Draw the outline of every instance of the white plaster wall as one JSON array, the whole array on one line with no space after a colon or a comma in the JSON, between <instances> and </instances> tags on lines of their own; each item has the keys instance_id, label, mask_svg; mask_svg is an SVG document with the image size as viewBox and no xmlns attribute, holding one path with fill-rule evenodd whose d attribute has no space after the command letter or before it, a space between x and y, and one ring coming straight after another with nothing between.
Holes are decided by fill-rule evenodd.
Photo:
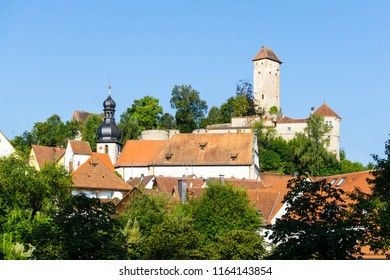
<instances>
[{"instance_id":1,"label":"white plaster wall","mask_svg":"<svg viewBox=\"0 0 390 280\"><path fill-rule=\"evenodd\" d=\"M199 178L201 177L205 178L212 177L219 177L219 175L223 175L227 178L233 178L231 177L242 179L242 178L251 179L256 179L251 177L251 170L250 166L156 166L154 169L154 174L155 176L178 177L186 176L194 174Z\"/></svg>"},{"instance_id":2,"label":"white plaster wall","mask_svg":"<svg viewBox=\"0 0 390 280\"><path fill-rule=\"evenodd\" d=\"M119 145L115 143L97 143L97 152L100 153L105 153L105 147L107 144L108 148L108 154L111 160L112 164L114 164L117 160L119 156L121 148L120 145Z\"/></svg>"},{"instance_id":3,"label":"white plaster wall","mask_svg":"<svg viewBox=\"0 0 390 280\"><path fill-rule=\"evenodd\" d=\"M14 153L15 149L14 148L5 136L0 132L0 157L4 156L8 156L13 153Z\"/></svg>"},{"instance_id":4,"label":"white plaster wall","mask_svg":"<svg viewBox=\"0 0 390 280\"><path fill-rule=\"evenodd\" d=\"M153 169L151 166L150 168L146 166L142 167L116 167L116 169L115 169L121 176L126 183L130 178L136 178L141 177L142 173L145 176L149 175L153 175Z\"/></svg>"},{"instance_id":5,"label":"white plaster wall","mask_svg":"<svg viewBox=\"0 0 390 280\"><path fill-rule=\"evenodd\" d=\"M299 132L304 132L304 130L307 126L307 123L278 123L275 128L277 132L277 135L288 141L294 138L295 134Z\"/></svg>"}]
</instances>

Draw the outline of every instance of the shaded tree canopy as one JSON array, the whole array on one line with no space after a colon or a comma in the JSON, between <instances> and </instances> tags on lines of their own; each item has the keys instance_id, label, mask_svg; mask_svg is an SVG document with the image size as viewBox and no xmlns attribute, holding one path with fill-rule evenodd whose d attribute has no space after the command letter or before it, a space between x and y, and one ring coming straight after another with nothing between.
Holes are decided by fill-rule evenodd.
<instances>
[{"instance_id":1,"label":"shaded tree canopy","mask_svg":"<svg viewBox=\"0 0 390 280\"><path fill-rule=\"evenodd\" d=\"M96 152L96 143L98 139L97 131L100 126L101 126L103 122L103 118L101 116L93 114L90 114L87 119L84 125L82 132L82 140L85 141L89 142L92 151Z\"/></svg>"},{"instance_id":2,"label":"shaded tree canopy","mask_svg":"<svg viewBox=\"0 0 390 280\"><path fill-rule=\"evenodd\" d=\"M270 238L276 246L272 252L270 258L275 259L294 259L307 260L311 259L334 260L354 259L361 256L360 248L358 244L363 237L363 233L362 229L356 228L357 223L353 216L348 212L347 205L343 197L345 192L341 189L327 184L325 180L322 181L312 182L306 177L299 177L290 180L287 187L289 190L283 199L283 203L287 203L287 212L270 227L272 231Z\"/></svg>"},{"instance_id":3,"label":"shaded tree canopy","mask_svg":"<svg viewBox=\"0 0 390 280\"><path fill-rule=\"evenodd\" d=\"M206 101L200 99L199 92L194 89L189 85L180 85L182 86L175 85L172 91L170 102L171 108L176 110L175 119L177 128L183 133L190 133L194 130L200 128L201 121L205 116L208 107Z\"/></svg>"}]
</instances>

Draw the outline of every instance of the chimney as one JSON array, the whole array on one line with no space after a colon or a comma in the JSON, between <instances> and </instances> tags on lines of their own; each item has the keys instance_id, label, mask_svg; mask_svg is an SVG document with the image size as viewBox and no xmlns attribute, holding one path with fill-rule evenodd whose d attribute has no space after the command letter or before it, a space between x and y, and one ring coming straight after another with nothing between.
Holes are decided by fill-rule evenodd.
<instances>
[{"instance_id":1,"label":"chimney","mask_svg":"<svg viewBox=\"0 0 390 280\"><path fill-rule=\"evenodd\" d=\"M222 185L224 185L224 175L219 175L219 183Z\"/></svg>"},{"instance_id":2,"label":"chimney","mask_svg":"<svg viewBox=\"0 0 390 280\"><path fill-rule=\"evenodd\" d=\"M179 180L178 181L178 188L179 198L181 202L186 203L187 201L187 180L185 179L181 179Z\"/></svg>"}]
</instances>

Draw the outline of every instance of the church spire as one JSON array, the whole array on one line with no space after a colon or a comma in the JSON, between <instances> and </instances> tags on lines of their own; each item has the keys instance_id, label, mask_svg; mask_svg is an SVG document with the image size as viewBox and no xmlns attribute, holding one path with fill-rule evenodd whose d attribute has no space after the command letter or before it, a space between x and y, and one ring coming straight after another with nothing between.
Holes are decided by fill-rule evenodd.
<instances>
[{"instance_id":1,"label":"church spire","mask_svg":"<svg viewBox=\"0 0 390 280\"><path fill-rule=\"evenodd\" d=\"M115 121L115 111L116 103L112 98L110 93L111 89L110 80L108 86L108 96L103 103L104 119L103 124L98 128L97 132L98 140L96 141L98 153L104 153L108 154L113 164L115 163L119 156L121 149L121 145L119 141L121 134L119 129Z\"/></svg>"}]
</instances>

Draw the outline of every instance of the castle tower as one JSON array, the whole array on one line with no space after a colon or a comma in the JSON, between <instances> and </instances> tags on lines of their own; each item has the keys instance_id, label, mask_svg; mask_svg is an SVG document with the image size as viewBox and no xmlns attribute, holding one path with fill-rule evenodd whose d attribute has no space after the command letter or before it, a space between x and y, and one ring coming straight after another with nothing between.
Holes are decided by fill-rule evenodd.
<instances>
[{"instance_id":1,"label":"castle tower","mask_svg":"<svg viewBox=\"0 0 390 280\"><path fill-rule=\"evenodd\" d=\"M113 164L115 163L119 156L121 149L121 145L119 141L121 134L119 129L115 122L115 109L116 105L115 101L111 98L110 93L111 88L110 83L108 87L109 94L107 99L103 102L104 112L104 120L103 124L99 127L97 132L98 136L97 147L97 153L107 153L109 156Z\"/></svg>"},{"instance_id":2,"label":"castle tower","mask_svg":"<svg viewBox=\"0 0 390 280\"><path fill-rule=\"evenodd\" d=\"M254 68L254 100L256 108L259 112L263 112L267 115L269 115L269 110L275 105L280 113L280 66L282 63L281 61L271 49L264 46L263 45L258 54L253 58Z\"/></svg>"}]
</instances>

